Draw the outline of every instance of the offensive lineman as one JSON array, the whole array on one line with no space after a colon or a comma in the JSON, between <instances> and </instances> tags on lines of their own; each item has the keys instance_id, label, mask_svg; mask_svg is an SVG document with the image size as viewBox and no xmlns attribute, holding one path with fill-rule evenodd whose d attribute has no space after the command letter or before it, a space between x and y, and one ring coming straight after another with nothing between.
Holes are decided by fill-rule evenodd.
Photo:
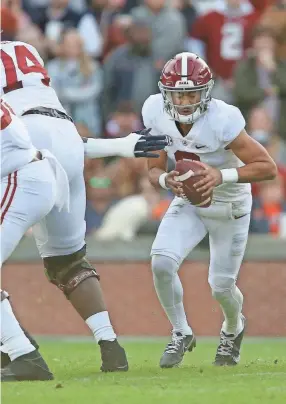
<instances>
[{"instance_id":1,"label":"offensive lineman","mask_svg":"<svg viewBox=\"0 0 286 404\"><path fill-rule=\"evenodd\" d=\"M239 109L211 97L211 91L214 83L211 72L207 64L195 54L184 52L169 60L163 69L159 83L160 94L150 96L143 105L142 113L145 127L150 128L153 135L167 134L171 138L171 142L156 161L148 160L149 176L152 185L172 190L175 196L159 227L151 252L154 284L159 299L173 328L171 342L167 345L159 363L162 368L169 368L177 365L181 362L186 351L191 351L196 343L193 331L187 320L183 302L183 289L178 273L180 266L186 257L205 236L209 233L210 249L209 282L213 296L219 303L224 315L224 319L214 363L216 365L236 365L240 358L240 349L245 327L245 319L242 314L243 296L236 283L247 241L252 201L250 183L274 179L277 172L275 163L264 148L245 132L245 121ZM196 184L196 189L203 192L206 198L213 192L213 201L211 206L207 208L195 207L182 198L182 184L177 180L178 172L166 172L167 156L174 161L185 159L201 161L206 169L196 173L205 177Z\"/></svg>"},{"instance_id":2,"label":"offensive lineman","mask_svg":"<svg viewBox=\"0 0 286 404\"><path fill-rule=\"evenodd\" d=\"M14 114L9 106L1 100L0 112L1 119L1 231L0 269L2 267L2 263L6 261L28 229L36 223L43 219L52 209L67 209L69 201L69 188L67 175L55 158L46 150L38 151L32 144L28 133L23 123ZM30 361L37 366L37 380L51 380L53 376L37 349L38 347L29 335L24 333L15 316L10 305L8 293L1 290L1 342L14 366L21 361ZM0 365L5 367L5 358Z\"/></svg>"},{"instance_id":3,"label":"offensive lineman","mask_svg":"<svg viewBox=\"0 0 286 404\"><path fill-rule=\"evenodd\" d=\"M50 80L41 58L35 48L22 42L1 42L1 86L3 99L10 104L17 115L21 117L27 128L33 144L38 149L47 149L54 154L64 169L69 181L69 193L70 199L69 212L52 209L46 217L33 228L34 234L40 254L43 259L48 278L53 283L63 292L89 327L100 346L102 361L101 371L128 371L128 364L124 350L118 343L108 315L96 271L86 259L85 230L85 188L83 175L84 151L88 157L102 157L116 154L127 157L141 157L150 156L149 151L162 149L166 144L165 136L155 138L133 134L124 139L105 140L101 139L88 139L83 143L71 119L66 113L50 84ZM32 363L25 362L27 373L31 374ZM142 135L148 134L143 130Z\"/></svg>"}]
</instances>

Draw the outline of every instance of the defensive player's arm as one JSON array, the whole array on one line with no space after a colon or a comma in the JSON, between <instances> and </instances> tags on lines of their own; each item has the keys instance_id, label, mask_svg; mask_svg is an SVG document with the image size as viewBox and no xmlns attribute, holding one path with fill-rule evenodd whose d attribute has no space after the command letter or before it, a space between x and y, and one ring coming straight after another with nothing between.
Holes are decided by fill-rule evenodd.
<instances>
[{"instance_id":1,"label":"defensive player's arm","mask_svg":"<svg viewBox=\"0 0 286 404\"><path fill-rule=\"evenodd\" d=\"M87 158L100 158L112 156L129 157L144 157L155 158L159 156L156 152L156 155L152 152L163 150L168 143L166 136L150 136L148 128L136 133L132 133L124 138L108 139L101 139L83 138L85 154Z\"/></svg>"},{"instance_id":2,"label":"defensive player's arm","mask_svg":"<svg viewBox=\"0 0 286 404\"><path fill-rule=\"evenodd\" d=\"M275 163L264 147L259 143L247 134L246 130L242 130L238 136L229 144L227 148L232 150L235 155L245 164L243 167L237 168L238 176L238 183L249 183L267 180L271 180L275 178L277 174L277 168Z\"/></svg>"}]
</instances>

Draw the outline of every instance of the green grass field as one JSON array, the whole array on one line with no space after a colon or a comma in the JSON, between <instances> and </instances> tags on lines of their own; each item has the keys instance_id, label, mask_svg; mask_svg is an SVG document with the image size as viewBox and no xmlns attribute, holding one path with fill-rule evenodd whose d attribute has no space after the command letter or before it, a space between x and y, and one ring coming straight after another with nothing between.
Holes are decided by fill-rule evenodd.
<instances>
[{"instance_id":1,"label":"green grass field","mask_svg":"<svg viewBox=\"0 0 286 404\"><path fill-rule=\"evenodd\" d=\"M215 368L211 364L216 348L216 340L199 340L194 352L186 355L184 362L180 368L161 370L158 366L158 362L166 341L123 342L129 356L130 371L126 373L108 374L102 374L99 370L100 363L99 356L99 349L95 344L87 342L41 342L41 351L55 375L55 380L50 382L36 382L6 383L2 385L2 403L7 404L97 404L175 404L180 403L203 404L267 404L286 404L286 340L245 340L243 347L241 364L235 368Z\"/></svg>"}]
</instances>

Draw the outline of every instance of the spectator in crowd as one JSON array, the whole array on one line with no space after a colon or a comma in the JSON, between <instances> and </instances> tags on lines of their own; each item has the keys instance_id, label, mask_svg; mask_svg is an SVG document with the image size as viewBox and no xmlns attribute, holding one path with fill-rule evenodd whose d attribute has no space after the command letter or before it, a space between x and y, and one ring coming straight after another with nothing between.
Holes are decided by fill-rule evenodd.
<instances>
[{"instance_id":1,"label":"spectator in crowd","mask_svg":"<svg viewBox=\"0 0 286 404\"><path fill-rule=\"evenodd\" d=\"M273 121L278 123L277 129L280 136L286 140L286 126L285 113L282 112L286 110L286 73L285 62L276 58L275 51L276 44L274 35L272 31L266 28L258 26L254 32L252 49L244 60L238 63L235 73L235 86L234 91L236 104L247 118L249 113L253 107L260 105L265 107Z\"/></svg>"},{"instance_id":2,"label":"spectator in crowd","mask_svg":"<svg viewBox=\"0 0 286 404\"><path fill-rule=\"evenodd\" d=\"M77 28L80 21L81 14L73 10L69 5L69 0L51 0L46 6L38 8L36 11L34 8L34 21L40 28L46 37L47 45L49 52L49 56L52 57L58 56L60 51L59 41L61 37L63 31L68 28Z\"/></svg>"},{"instance_id":3,"label":"spectator in crowd","mask_svg":"<svg viewBox=\"0 0 286 404\"><path fill-rule=\"evenodd\" d=\"M125 0L122 11L125 14L129 14L133 8L134 8L140 5L141 4L141 0Z\"/></svg>"},{"instance_id":4,"label":"spectator in crowd","mask_svg":"<svg viewBox=\"0 0 286 404\"><path fill-rule=\"evenodd\" d=\"M10 41L15 40L18 30L18 21L17 17L10 8L5 5L5 2L2 2L1 7L1 28L3 31L1 34L1 40L4 41Z\"/></svg>"},{"instance_id":5,"label":"spectator in crowd","mask_svg":"<svg viewBox=\"0 0 286 404\"><path fill-rule=\"evenodd\" d=\"M101 118L99 102L99 98L102 88L102 72L100 66L90 58L84 50L83 46L83 42L78 32L74 29L70 29L63 33L60 45L60 56L47 64L47 69L52 80L53 85L61 101L66 109L71 115L76 123L83 122L94 136L101 136Z\"/></svg>"},{"instance_id":6,"label":"spectator in crowd","mask_svg":"<svg viewBox=\"0 0 286 404\"><path fill-rule=\"evenodd\" d=\"M259 185L259 193L253 200L253 206L250 230L251 232L268 233L278 236L286 237L286 205L284 184L280 175L278 175L275 180L264 182Z\"/></svg>"},{"instance_id":7,"label":"spectator in crowd","mask_svg":"<svg viewBox=\"0 0 286 404\"><path fill-rule=\"evenodd\" d=\"M42 16L42 11L43 7L47 7L50 1L51 0L22 0L22 7L24 11L28 14L34 23L36 23L41 20Z\"/></svg>"},{"instance_id":8,"label":"spectator in crowd","mask_svg":"<svg viewBox=\"0 0 286 404\"><path fill-rule=\"evenodd\" d=\"M118 47L126 43L127 41L126 32L132 23L132 17L129 15L124 15L119 13L114 15L109 24L105 37L104 44L103 56L103 60L114 50Z\"/></svg>"},{"instance_id":9,"label":"spectator in crowd","mask_svg":"<svg viewBox=\"0 0 286 404\"><path fill-rule=\"evenodd\" d=\"M145 159L122 158L111 161L112 162L105 166L105 173L112 181L116 189L116 194L119 199L134 194L138 194L140 187L140 180L142 176L147 174L147 168Z\"/></svg>"},{"instance_id":10,"label":"spectator in crowd","mask_svg":"<svg viewBox=\"0 0 286 404\"><path fill-rule=\"evenodd\" d=\"M151 45L151 32L148 26L144 21L138 20L134 20L126 33L128 39L128 43L119 47L105 60L104 67L104 87L103 100L104 116L106 121L117 109L119 104L123 102L133 102L134 108L137 113L140 113L144 102L149 95L157 91L156 73L154 67Z\"/></svg>"},{"instance_id":11,"label":"spectator in crowd","mask_svg":"<svg viewBox=\"0 0 286 404\"><path fill-rule=\"evenodd\" d=\"M96 230L99 229L102 224L104 218L110 207L114 205L116 200L115 189L111 180L108 176L106 176L104 171L103 162L99 163L96 171L86 184L87 196L87 202L85 218L86 222L86 230L87 234L90 234Z\"/></svg>"},{"instance_id":12,"label":"spectator in crowd","mask_svg":"<svg viewBox=\"0 0 286 404\"><path fill-rule=\"evenodd\" d=\"M18 39L31 45L35 47L44 61L45 62L47 61L48 55L48 50L46 44L45 38L42 32L38 26L34 24L30 24L32 25L28 29L21 32L21 34L17 34L17 39Z\"/></svg>"},{"instance_id":13,"label":"spectator in crowd","mask_svg":"<svg viewBox=\"0 0 286 404\"><path fill-rule=\"evenodd\" d=\"M92 56L102 60L111 49L116 45L124 43L125 39L122 34L121 29L120 19L116 18L121 15L125 0L87 0L88 8L81 20L79 25L79 29L88 46L87 50Z\"/></svg>"},{"instance_id":14,"label":"spectator in crowd","mask_svg":"<svg viewBox=\"0 0 286 404\"><path fill-rule=\"evenodd\" d=\"M194 52L206 59L214 73L216 80L213 96L231 103L233 101L232 96L233 81L232 78L234 68L236 63L243 58L245 48L249 46L249 35L253 26L259 18L260 13L246 10L245 9L243 0L226 0L224 9L210 12L198 18L194 23L188 47L190 51Z\"/></svg>"},{"instance_id":15,"label":"spectator in crowd","mask_svg":"<svg viewBox=\"0 0 286 404\"><path fill-rule=\"evenodd\" d=\"M139 18L144 20L152 30L152 52L154 59L153 64L157 71L157 80L161 71L166 62L174 55L184 50L184 43L186 35L186 26L184 18L180 12L174 8L170 7L167 0L144 0L144 4L131 10L131 13L133 17Z\"/></svg>"},{"instance_id":16,"label":"spectator in crowd","mask_svg":"<svg viewBox=\"0 0 286 404\"><path fill-rule=\"evenodd\" d=\"M186 26L187 28L187 32L191 32L192 28L193 25L197 17L197 13L196 9L193 5L191 0L171 0L171 5L176 9L181 12L183 17L184 17Z\"/></svg>"},{"instance_id":17,"label":"spectator in crowd","mask_svg":"<svg viewBox=\"0 0 286 404\"><path fill-rule=\"evenodd\" d=\"M93 57L101 60L102 55L104 47L104 39L107 34L108 27L109 25L110 13L108 9L109 0L87 0L86 2L88 6L87 10L81 18L79 26L79 30L81 34L84 39L86 46L86 51Z\"/></svg>"},{"instance_id":18,"label":"spectator in crowd","mask_svg":"<svg viewBox=\"0 0 286 404\"><path fill-rule=\"evenodd\" d=\"M278 47L277 52L279 58L286 60L286 4L286 0L273 0L265 10L261 17L260 22L261 25L266 27L272 29L276 36L278 40Z\"/></svg>"},{"instance_id":19,"label":"spectator in crowd","mask_svg":"<svg viewBox=\"0 0 286 404\"><path fill-rule=\"evenodd\" d=\"M271 5L277 0L249 0L253 7L257 10L262 12L263 11L270 5Z\"/></svg>"},{"instance_id":20,"label":"spectator in crowd","mask_svg":"<svg viewBox=\"0 0 286 404\"><path fill-rule=\"evenodd\" d=\"M270 116L266 109L262 107L255 107L251 112L249 116L248 125L248 133L257 141L263 145L274 160L277 164L278 171L281 176L282 180L284 184L285 192L285 200L286 198L286 149L285 145L278 135L274 132L274 124L270 117ZM254 196L258 195L259 183L252 183L252 191Z\"/></svg>"},{"instance_id":21,"label":"spectator in crowd","mask_svg":"<svg viewBox=\"0 0 286 404\"><path fill-rule=\"evenodd\" d=\"M153 187L150 183L147 176L142 176L139 181L139 193L134 195L127 196L119 201L110 208L104 218L103 217L102 225L95 234L95 240L108 241L116 239L120 239L126 241L132 241L136 236L139 230L147 221L152 219L152 212L155 207L160 201L160 195Z\"/></svg>"},{"instance_id":22,"label":"spectator in crowd","mask_svg":"<svg viewBox=\"0 0 286 404\"><path fill-rule=\"evenodd\" d=\"M88 8L88 14L92 15L94 19L97 23L100 26L104 25L104 22L108 13L109 0L86 0L86 1Z\"/></svg>"},{"instance_id":23,"label":"spectator in crowd","mask_svg":"<svg viewBox=\"0 0 286 404\"><path fill-rule=\"evenodd\" d=\"M30 15L25 12L22 7L22 0L2 0L1 5L7 9L5 10L9 9L10 13L12 13L14 18L16 18L17 22L17 35L21 36L22 33L30 29L31 25L31 20ZM1 11L1 21L2 25L4 24L1 29L4 29L4 26L8 31L9 32L10 31L9 22L10 20L10 24L12 22L11 17L11 15L7 23L7 21L5 21L7 17L7 15L3 15ZM14 26L14 23L12 23L12 27L11 26L12 30Z\"/></svg>"},{"instance_id":24,"label":"spectator in crowd","mask_svg":"<svg viewBox=\"0 0 286 404\"><path fill-rule=\"evenodd\" d=\"M142 129L142 125L141 121L139 117L136 113L131 103L127 102L122 102L117 109L112 115L106 126L106 136L114 138L115 137L126 137L129 133L137 131Z\"/></svg>"}]
</instances>

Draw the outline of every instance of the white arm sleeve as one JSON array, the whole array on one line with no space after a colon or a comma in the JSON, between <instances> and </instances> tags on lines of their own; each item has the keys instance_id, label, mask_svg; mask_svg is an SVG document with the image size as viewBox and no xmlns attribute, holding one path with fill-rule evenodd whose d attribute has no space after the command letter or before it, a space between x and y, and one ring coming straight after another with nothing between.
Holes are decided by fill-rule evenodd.
<instances>
[{"instance_id":1,"label":"white arm sleeve","mask_svg":"<svg viewBox=\"0 0 286 404\"><path fill-rule=\"evenodd\" d=\"M88 138L84 144L85 156L89 158L99 158L115 156L126 157L134 157L134 148L141 136L134 133L132 133L125 138L107 139L98 139Z\"/></svg>"}]
</instances>

